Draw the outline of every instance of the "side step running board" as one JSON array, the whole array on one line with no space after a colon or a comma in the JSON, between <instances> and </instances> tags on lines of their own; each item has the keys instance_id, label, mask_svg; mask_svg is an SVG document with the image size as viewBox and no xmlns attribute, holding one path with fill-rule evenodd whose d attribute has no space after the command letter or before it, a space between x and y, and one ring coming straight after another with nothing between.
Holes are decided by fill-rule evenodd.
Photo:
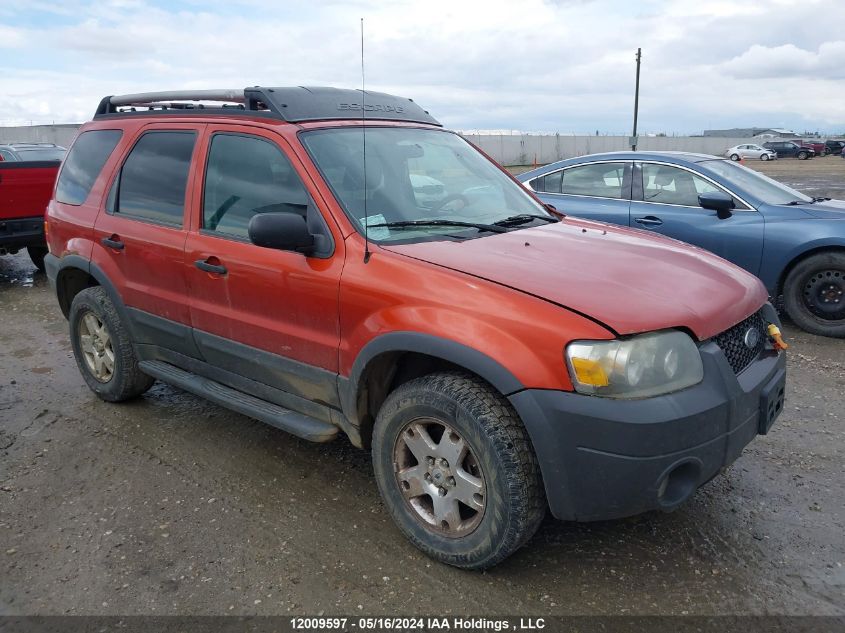
<instances>
[{"instance_id":1,"label":"side step running board","mask_svg":"<svg viewBox=\"0 0 845 633\"><path fill-rule=\"evenodd\" d=\"M326 442L335 438L339 431L338 427L317 419L295 412L228 387L211 380L183 370L163 361L139 361L139 368L145 373L157 379L203 397L215 403L247 416L251 417L304 439L316 442Z\"/></svg>"}]
</instances>

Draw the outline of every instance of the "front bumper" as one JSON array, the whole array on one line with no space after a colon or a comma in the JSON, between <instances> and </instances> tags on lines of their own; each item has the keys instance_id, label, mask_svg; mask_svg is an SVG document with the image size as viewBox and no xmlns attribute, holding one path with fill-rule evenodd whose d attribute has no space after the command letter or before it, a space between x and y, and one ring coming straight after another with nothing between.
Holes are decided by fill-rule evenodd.
<instances>
[{"instance_id":1,"label":"front bumper","mask_svg":"<svg viewBox=\"0 0 845 633\"><path fill-rule=\"evenodd\" d=\"M32 246L45 246L44 223L44 217L17 218L0 220L0 247L6 250L14 252L21 248Z\"/></svg>"},{"instance_id":2,"label":"front bumper","mask_svg":"<svg viewBox=\"0 0 845 633\"><path fill-rule=\"evenodd\" d=\"M739 375L735 375L720 348L712 340L701 347L705 378L699 385L668 395L638 400L618 400L550 390L525 390L509 397L528 430L538 457L552 514L559 519L585 521L619 518L655 509L671 510L685 501L695 490L736 459L746 445L760 433L765 433L782 408L786 358L784 354L767 349ZM769 321L777 322L773 309Z\"/></svg>"}]
</instances>

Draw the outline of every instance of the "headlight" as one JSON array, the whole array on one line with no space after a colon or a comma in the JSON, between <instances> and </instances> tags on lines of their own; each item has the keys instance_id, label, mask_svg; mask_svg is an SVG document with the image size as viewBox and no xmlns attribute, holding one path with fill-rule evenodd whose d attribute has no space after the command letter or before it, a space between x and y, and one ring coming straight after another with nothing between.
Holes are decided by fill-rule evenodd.
<instances>
[{"instance_id":1,"label":"headlight","mask_svg":"<svg viewBox=\"0 0 845 633\"><path fill-rule=\"evenodd\" d=\"M616 398L640 398L670 393L699 383L703 378L703 367L699 351L693 340L685 333L675 330L669 330L634 336L630 338L604 341L574 341L567 346L565 355L575 389L580 393Z\"/></svg>"}]
</instances>

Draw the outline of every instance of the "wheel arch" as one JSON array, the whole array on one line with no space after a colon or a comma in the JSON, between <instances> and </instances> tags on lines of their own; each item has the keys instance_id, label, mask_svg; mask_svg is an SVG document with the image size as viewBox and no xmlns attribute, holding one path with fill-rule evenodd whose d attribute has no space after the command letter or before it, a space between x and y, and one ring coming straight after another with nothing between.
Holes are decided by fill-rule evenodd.
<instances>
[{"instance_id":1,"label":"wheel arch","mask_svg":"<svg viewBox=\"0 0 845 633\"><path fill-rule=\"evenodd\" d=\"M427 334L412 332L395 332L380 336L369 343L360 351L354 363L348 379L341 378L340 393L344 415L359 429L361 446L369 447L374 421L379 409L389 393L402 384L417 377L438 371L460 370L473 374L486 382L504 397L526 388L511 372L494 359L475 349L454 341Z\"/></svg>"},{"instance_id":2,"label":"wheel arch","mask_svg":"<svg viewBox=\"0 0 845 633\"><path fill-rule=\"evenodd\" d=\"M58 302L64 316L68 318L73 299L79 292L89 287L100 286L105 289L124 323L129 324L124 305L114 285L97 265L78 255L67 255L57 260L56 264L48 265L48 269L55 266L55 289Z\"/></svg>"}]
</instances>

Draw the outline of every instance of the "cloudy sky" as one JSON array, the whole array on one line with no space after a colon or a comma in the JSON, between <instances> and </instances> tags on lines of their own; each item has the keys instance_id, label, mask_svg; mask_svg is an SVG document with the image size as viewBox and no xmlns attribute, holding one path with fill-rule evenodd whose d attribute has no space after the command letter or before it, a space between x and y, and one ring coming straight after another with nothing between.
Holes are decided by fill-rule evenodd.
<instances>
[{"instance_id":1,"label":"cloudy sky","mask_svg":"<svg viewBox=\"0 0 845 633\"><path fill-rule=\"evenodd\" d=\"M640 129L647 132L699 133L706 127L771 126L845 133L845 1L841 0L467 0L321 2L313 0L0 0L0 125L87 121L102 95L177 88L240 87L251 85L327 85L357 88L360 84L359 18L365 18L367 87L414 98L450 128L575 132L630 133L632 114L636 47L643 47Z\"/></svg>"}]
</instances>

